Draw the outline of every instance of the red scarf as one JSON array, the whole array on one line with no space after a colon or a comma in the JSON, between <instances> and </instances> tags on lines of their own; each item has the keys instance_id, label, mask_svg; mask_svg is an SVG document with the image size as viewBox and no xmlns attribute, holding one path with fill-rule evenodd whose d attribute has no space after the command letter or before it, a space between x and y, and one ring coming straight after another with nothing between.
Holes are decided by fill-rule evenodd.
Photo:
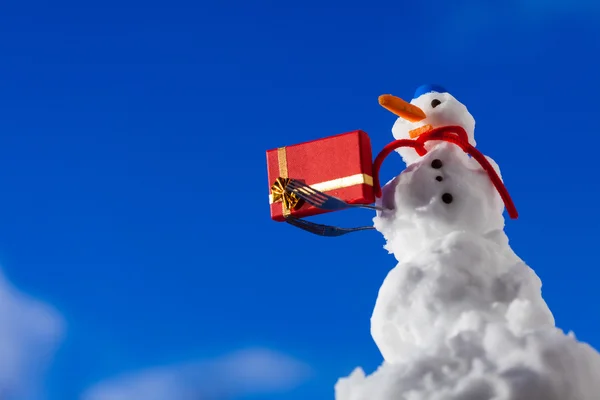
<instances>
[{"instance_id":1,"label":"red scarf","mask_svg":"<svg viewBox=\"0 0 600 400\"><path fill-rule=\"evenodd\" d=\"M488 174L494 186L503 200L509 216L513 219L518 219L518 213L514 204L507 190L502 181L494 169L485 156L469 143L466 131L461 126L446 126L433 129L419 136L416 140L412 139L402 139L396 140L386 145L382 151L376 157L373 165L374 187L376 197L382 197L381 188L379 178L379 172L384 159L393 151L401 147L411 147L415 149L420 156L426 155L427 151L424 144L430 140L444 141L458 145L462 150L473 157L482 167Z\"/></svg>"}]
</instances>

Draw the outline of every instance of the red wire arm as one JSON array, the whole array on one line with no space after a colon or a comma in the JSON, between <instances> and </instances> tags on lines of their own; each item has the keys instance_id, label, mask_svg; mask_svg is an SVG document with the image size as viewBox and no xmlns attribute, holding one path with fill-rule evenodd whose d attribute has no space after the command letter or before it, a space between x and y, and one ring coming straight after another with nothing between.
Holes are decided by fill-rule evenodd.
<instances>
[{"instance_id":1,"label":"red wire arm","mask_svg":"<svg viewBox=\"0 0 600 400\"><path fill-rule=\"evenodd\" d=\"M458 145L465 152L471 155L482 167L487 173L496 189L503 200L509 216L513 219L518 219L518 212L505 186L493 167L489 162L486 157L468 142L468 137L465 130L459 126L447 126L434 129L419 136L418 140L408 139L400 139L392 142L385 146L375 159L373 166L374 185L375 195L381 198L381 187L379 177L379 172L384 159L392 152L397 149L403 147L411 147L415 149L420 156L426 155L427 151L424 146L425 142L433 140L439 140L449 142Z\"/></svg>"},{"instance_id":2,"label":"red wire arm","mask_svg":"<svg viewBox=\"0 0 600 400\"><path fill-rule=\"evenodd\" d=\"M373 166L374 188L375 193L376 197L381 197L381 187L379 179L379 172L384 159L391 153L395 150L401 147L412 147L416 149L417 153L421 156L426 154L426 150L423 144L418 142L411 139L400 139L392 142L385 146L381 152L377 156L374 161Z\"/></svg>"},{"instance_id":3,"label":"red wire arm","mask_svg":"<svg viewBox=\"0 0 600 400\"><path fill-rule=\"evenodd\" d=\"M468 136L465 130L459 126L448 126L444 127L436 128L421 135L417 140L409 139L400 139L392 142L385 146L383 150L379 153L375 159L373 166L374 183L375 193L376 197L381 197L381 188L379 178L379 172L384 159L392 152L397 149L403 147L414 147L420 157L428 153L424 146L424 142L428 140L428 138L435 135L439 136L441 132L448 131L456 132L458 136L468 143ZM441 141L445 139L437 139Z\"/></svg>"}]
</instances>

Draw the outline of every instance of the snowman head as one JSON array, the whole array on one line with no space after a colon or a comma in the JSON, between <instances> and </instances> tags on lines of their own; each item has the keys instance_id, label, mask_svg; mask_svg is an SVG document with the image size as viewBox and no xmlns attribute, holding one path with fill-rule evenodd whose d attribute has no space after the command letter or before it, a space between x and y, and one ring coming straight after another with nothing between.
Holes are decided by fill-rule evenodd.
<instances>
[{"instance_id":1,"label":"snowman head","mask_svg":"<svg viewBox=\"0 0 600 400\"><path fill-rule=\"evenodd\" d=\"M474 135L475 120L466 107L439 85L423 85L417 89L410 103L398 97L390 95L381 95L379 101L382 106L395 114L399 117L392 128L392 132L395 139L414 139L426 131L443 126L460 126L465 129L471 145L476 146ZM420 158L413 149L402 148L397 150L408 165Z\"/></svg>"}]
</instances>

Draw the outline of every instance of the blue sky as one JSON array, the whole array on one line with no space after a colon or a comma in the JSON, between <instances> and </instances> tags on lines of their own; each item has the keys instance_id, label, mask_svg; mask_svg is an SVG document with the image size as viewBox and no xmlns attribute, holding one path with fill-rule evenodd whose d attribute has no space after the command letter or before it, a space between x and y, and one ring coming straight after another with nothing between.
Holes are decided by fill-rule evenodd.
<instances>
[{"instance_id":1,"label":"blue sky","mask_svg":"<svg viewBox=\"0 0 600 400\"><path fill-rule=\"evenodd\" d=\"M91 386L116 376L179 363L209 362L248 348L263 348L289 358L291 376L308 368L311 372L273 391L270 386L246 391L259 399L333 399L333 384L359 365L371 372L382 360L369 334L369 319L380 283L396 262L382 249L383 238L371 232L335 239L318 238L270 220L265 159L266 149L358 129L369 132L375 152L391 140L392 115L377 105L379 94L390 93L409 99L417 85L434 82L444 85L475 115L478 148L498 162L521 217L506 224L513 248L542 277L544 295L561 328L574 331L579 338L600 348L600 321L595 317L600 295L597 289L598 207L598 124L600 6L591 1L445 2L278 2L108 1L99 2L45 1L9 2L0 11L0 173L0 264L9 281L28 295L53 306L64 322L62 344L44 379L48 400L77 399ZM369 223L372 215L361 210L324 216L318 220L349 225ZM384 164L385 180L402 171L400 157ZM313 264L299 264L309 254Z\"/></svg>"}]
</instances>

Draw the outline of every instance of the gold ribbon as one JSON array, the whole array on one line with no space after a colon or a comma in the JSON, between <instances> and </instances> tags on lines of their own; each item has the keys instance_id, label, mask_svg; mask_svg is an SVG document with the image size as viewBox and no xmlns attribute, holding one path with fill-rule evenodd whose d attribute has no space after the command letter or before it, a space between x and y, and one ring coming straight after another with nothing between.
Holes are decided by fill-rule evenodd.
<instances>
[{"instance_id":1,"label":"gold ribbon","mask_svg":"<svg viewBox=\"0 0 600 400\"><path fill-rule=\"evenodd\" d=\"M316 190L323 192L350 187L355 185L364 184L371 186L373 186L373 179L370 175L364 174L357 174L349 176L322 182L309 185ZM270 204L272 204L279 201L279 198L275 198L274 193L269 196L269 200Z\"/></svg>"},{"instance_id":2,"label":"gold ribbon","mask_svg":"<svg viewBox=\"0 0 600 400\"><path fill-rule=\"evenodd\" d=\"M278 155L279 176L271 188L272 193L270 196L273 200L271 203L278 201L282 201L282 211L284 216L287 216L291 214L291 210L298 206L301 200L294 194L286 192L285 189L289 181L287 163L287 155L285 146L277 149Z\"/></svg>"},{"instance_id":3,"label":"gold ribbon","mask_svg":"<svg viewBox=\"0 0 600 400\"><path fill-rule=\"evenodd\" d=\"M271 188L272 193L271 198L272 199L271 203L282 201L284 215L288 215L290 211L296 208L300 202L300 199L293 193L288 193L285 189L290 180L289 178L278 177L275 182Z\"/></svg>"},{"instance_id":4,"label":"gold ribbon","mask_svg":"<svg viewBox=\"0 0 600 400\"><path fill-rule=\"evenodd\" d=\"M339 178L310 185L314 189L319 191L324 192L348 187L361 184L365 184L373 187L373 178L366 174L356 174L350 176Z\"/></svg>"}]
</instances>

